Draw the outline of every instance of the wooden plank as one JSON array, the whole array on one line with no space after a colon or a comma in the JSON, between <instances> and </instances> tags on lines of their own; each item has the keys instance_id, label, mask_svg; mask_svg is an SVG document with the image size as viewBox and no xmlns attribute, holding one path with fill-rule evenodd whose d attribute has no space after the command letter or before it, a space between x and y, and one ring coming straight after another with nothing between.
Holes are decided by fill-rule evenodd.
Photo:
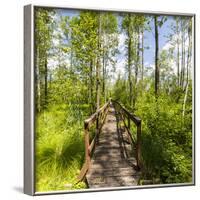
<instances>
[{"instance_id":1,"label":"wooden plank","mask_svg":"<svg viewBox=\"0 0 200 200\"><path fill-rule=\"evenodd\" d=\"M91 165L92 165L92 169L94 168L96 169L101 168L105 168L107 169L112 168L110 169L117 168L131 167L135 167L136 165L136 160L132 162L124 162L116 160L114 162L114 160L110 162L104 161L95 160Z\"/></svg>"},{"instance_id":2,"label":"wooden plank","mask_svg":"<svg viewBox=\"0 0 200 200\"><path fill-rule=\"evenodd\" d=\"M105 155L110 154L116 154L116 155L122 151L123 151L123 149L119 147L120 148L103 148L103 147L100 149L96 149L94 155L103 154Z\"/></svg>"},{"instance_id":3,"label":"wooden plank","mask_svg":"<svg viewBox=\"0 0 200 200\"><path fill-rule=\"evenodd\" d=\"M121 155L121 153L126 152L130 154L134 152L133 151L131 145L126 144L125 147L110 147L110 149L107 145L107 149L105 146L100 148L96 149L95 150L94 156L101 156L99 155L106 156L117 155Z\"/></svg>"},{"instance_id":4,"label":"wooden plank","mask_svg":"<svg viewBox=\"0 0 200 200\"><path fill-rule=\"evenodd\" d=\"M112 138L108 139L104 138L100 138L98 141L100 145L101 142L102 144L105 143L110 143L119 144L119 139L117 138Z\"/></svg>"},{"instance_id":5,"label":"wooden plank","mask_svg":"<svg viewBox=\"0 0 200 200\"><path fill-rule=\"evenodd\" d=\"M124 163L131 163L135 164L136 162L136 158L135 157L131 157L131 158L120 159L114 160L114 159L107 164L113 164L113 162ZM102 162L93 158L91 161L91 163L92 165L99 162Z\"/></svg>"},{"instance_id":6,"label":"wooden plank","mask_svg":"<svg viewBox=\"0 0 200 200\"><path fill-rule=\"evenodd\" d=\"M94 159L97 160L108 161L112 161L121 160L119 159L124 158L122 153L122 155L117 154L119 155L112 155L112 157L109 155L99 154L101 155L94 155Z\"/></svg>"},{"instance_id":7,"label":"wooden plank","mask_svg":"<svg viewBox=\"0 0 200 200\"><path fill-rule=\"evenodd\" d=\"M137 185L139 178L139 176L115 176L113 177L98 177L90 178L88 183L90 187L90 188L94 188L111 187L128 186L133 186Z\"/></svg>"},{"instance_id":8,"label":"wooden plank","mask_svg":"<svg viewBox=\"0 0 200 200\"><path fill-rule=\"evenodd\" d=\"M137 184L130 182L132 183L127 183L124 185L120 183L116 182L113 182L112 185L106 183L104 184L105 183L99 184L94 184L90 185L90 188L97 189L98 188L102 189L100 188L107 188L120 187L120 189L123 185L125 188L125 186L129 187L128 186L132 187L130 186L136 186Z\"/></svg>"},{"instance_id":9,"label":"wooden plank","mask_svg":"<svg viewBox=\"0 0 200 200\"><path fill-rule=\"evenodd\" d=\"M106 136L104 137L100 136L99 138L99 142L106 142L107 141L119 143L120 138L117 136Z\"/></svg>"},{"instance_id":10,"label":"wooden plank","mask_svg":"<svg viewBox=\"0 0 200 200\"><path fill-rule=\"evenodd\" d=\"M110 169L104 168L103 166L100 168L96 168L94 167L89 171L88 178L99 177L99 176L106 177L104 176L108 177L112 176L112 177L116 176L120 176L135 175L136 174L136 170L133 168L129 166L127 167L121 168L123 167L117 168L108 168Z\"/></svg>"},{"instance_id":11,"label":"wooden plank","mask_svg":"<svg viewBox=\"0 0 200 200\"><path fill-rule=\"evenodd\" d=\"M116 145L111 146L113 145L106 145L98 146L95 148L95 152L103 151L116 150L120 150L121 148L122 147L118 144Z\"/></svg>"}]
</instances>

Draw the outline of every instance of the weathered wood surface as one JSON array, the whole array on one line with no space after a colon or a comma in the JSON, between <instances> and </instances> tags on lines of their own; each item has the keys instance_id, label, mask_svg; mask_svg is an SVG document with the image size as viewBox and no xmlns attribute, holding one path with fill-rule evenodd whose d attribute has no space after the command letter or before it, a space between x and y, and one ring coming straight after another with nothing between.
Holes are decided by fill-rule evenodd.
<instances>
[{"instance_id":1,"label":"weathered wood surface","mask_svg":"<svg viewBox=\"0 0 200 200\"><path fill-rule=\"evenodd\" d=\"M135 157L134 158L135 153L133 148L129 141L128 134L125 132L126 130L123 125L122 120L119 115L115 112L114 108L111 106L102 129L94 151L92 159L90 164L90 168L86 176L87 181L90 188L114 187L127 186L132 186L137 185L139 180L140 172L136 170L137 163Z\"/></svg>"},{"instance_id":2,"label":"weathered wood surface","mask_svg":"<svg viewBox=\"0 0 200 200\"><path fill-rule=\"evenodd\" d=\"M84 121L84 125L85 143L85 162L81 169L81 170L77 178L79 183L85 176L89 168L91 160L91 156L96 143L96 141L98 137L105 120L110 104L110 99L105 105L98 110L92 115L87 119ZM96 133L90 144L90 127L93 123L96 127Z\"/></svg>"}]
</instances>

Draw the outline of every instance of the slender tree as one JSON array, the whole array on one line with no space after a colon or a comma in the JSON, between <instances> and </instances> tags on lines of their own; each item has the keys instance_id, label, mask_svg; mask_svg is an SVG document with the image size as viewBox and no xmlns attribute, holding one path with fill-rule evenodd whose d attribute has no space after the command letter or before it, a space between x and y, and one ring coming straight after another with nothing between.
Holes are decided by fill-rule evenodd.
<instances>
[{"instance_id":1,"label":"slender tree","mask_svg":"<svg viewBox=\"0 0 200 200\"><path fill-rule=\"evenodd\" d=\"M141 49L142 53L141 54L141 78L142 84L143 86L144 72L144 27L142 27L141 38L141 46L142 44Z\"/></svg>"},{"instance_id":2,"label":"slender tree","mask_svg":"<svg viewBox=\"0 0 200 200\"><path fill-rule=\"evenodd\" d=\"M132 18L131 13L128 13L128 14L124 16L124 19L122 24L122 28L127 36L126 42L127 52L127 69L128 75L129 93L129 104L132 108L133 104L133 86L132 73L133 55L133 22Z\"/></svg>"},{"instance_id":3,"label":"slender tree","mask_svg":"<svg viewBox=\"0 0 200 200\"><path fill-rule=\"evenodd\" d=\"M101 28L102 32L101 46L102 68L102 93L104 97L104 102L108 101L107 100L107 93L108 89L107 86L108 72L109 72L108 68L110 67L110 69L114 69L115 59L116 61L116 56L118 52L117 48L118 46L118 28L117 19L115 15L111 13L102 13L102 19L101 17L102 24Z\"/></svg>"},{"instance_id":4,"label":"slender tree","mask_svg":"<svg viewBox=\"0 0 200 200\"><path fill-rule=\"evenodd\" d=\"M35 30L38 34L35 35L35 42L36 40L35 47L35 51L36 57L35 55L36 63L35 61L36 65L35 77L37 93L36 94L37 108L36 108L39 113L42 109L47 107L48 101L48 94L47 90L48 86L48 68L47 70L48 62L48 56L52 41L53 19L54 11L50 9L38 8L35 11L36 22L35 25Z\"/></svg>"},{"instance_id":5,"label":"slender tree","mask_svg":"<svg viewBox=\"0 0 200 200\"><path fill-rule=\"evenodd\" d=\"M155 15L154 18L155 35L155 94L157 97L159 90L159 68L158 61L159 45L159 41L158 26L158 16Z\"/></svg>"},{"instance_id":6,"label":"slender tree","mask_svg":"<svg viewBox=\"0 0 200 200\"><path fill-rule=\"evenodd\" d=\"M179 21L179 17L177 17L175 18L176 22L176 36L177 50L177 59L176 57L177 63L177 85L180 85L180 44L179 39L180 41L179 36L180 32L179 23L180 19Z\"/></svg>"},{"instance_id":7,"label":"slender tree","mask_svg":"<svg viewBox=\"0 0 200 200\"><path fill-rule=\"evenodd\" d=\"M160 74L159 57L159 33L158 28L161 28L163 24L164 24L167 19L167 17L165 16L161 16L163 17L155 15L154 18L154 24L155 40L155 95L157 96L159 95L160 83Z\"/></svg>"},{"instance_id":8,"label":"slender tree","mask_svg":"<svg viewBox=\"0 0 200 200\"><path fill-rule=\"evenodd\" d=\"M98 52L97 56L96 71L96 109L98 110L100 107L100 72L101 68L100 70L101 66L100 59L101 43L101 14L99 11L98 16L98 33L97 31L98 39Z\"/></svg>"},{"instance_id":9,"label":"slender tree","mask_svg":"<svg viewBox=\"0 0 200 200\"><path fill-rule=\"evenodd\" d=\"M191 63L191 55L192 45L191 41L192 31L192 24L191 20L186 20L188 21L187 26L187 30L188 42L187 57L187 67L186 82L184 92L185 90L183 105L183 113L182 111L183 118L185 116L186 104L188 96L189 84L189 70Z\"/></svg>"}]
</instances>

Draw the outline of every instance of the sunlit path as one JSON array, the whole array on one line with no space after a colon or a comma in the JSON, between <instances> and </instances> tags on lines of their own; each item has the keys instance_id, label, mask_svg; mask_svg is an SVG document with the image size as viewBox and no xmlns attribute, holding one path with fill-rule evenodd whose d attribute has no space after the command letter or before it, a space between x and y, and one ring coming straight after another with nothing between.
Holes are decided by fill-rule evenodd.
<instances>
[{"instance_id":1,"label":"sunlit path","mask_svg":"<svg viewBox=\"0 0 200 200\"><path fill-rule=\"evenodd\" d=\"M119 108L120 103L115 103L115 107L110 101L107 106L107 114L104 123L100 132L97 137L96 136L92 143L95 145L89 145L88 149L92 148L89 146L94 146L94 150L89 154L90 160L86 156L86 162L88 159L88 171L85 171L86 175L86 180L90 188L113 187L128 186L132 186L137 185L140 176L140 172L137 159L138 157L139 150L136 149L136 145L132 141L132 136L127 132L126 125L124 119L125 116L122 112L124 108L122 107ZM129 112L128 116L129 120L134 117L134 120L138 120L138 125L140 121L137 117L133 116ZM106 107L104 108L102 113L106 111Z\"/></svg>"}]
</instances>

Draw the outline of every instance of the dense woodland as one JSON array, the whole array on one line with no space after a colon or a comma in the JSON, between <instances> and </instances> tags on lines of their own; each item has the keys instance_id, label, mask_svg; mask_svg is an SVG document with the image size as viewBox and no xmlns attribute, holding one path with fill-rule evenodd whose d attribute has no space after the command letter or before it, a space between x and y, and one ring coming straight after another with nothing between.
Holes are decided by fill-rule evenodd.
<instances>
[{"instance_id":1,"label":"dense woodland","mask_svg":"<svg viewBox=\"0 0 200 200\"><path fill-rule=\"evenodd\" d=\"M191 17L177 16L147 15L140 14L87 11L78 11L57 9L37 8L35 12L35 70L36 108L36 191L43 191L86 188L85 182L77 182L77 178L84 160L84 148L83 121L103 105L111 98L119 101L130 111L134 113L142 119L142 175L140 183L144 180L159 180L159 183L180 183L191 182L192 178L192 21ZM153 65L145 66L145 52L153 51ZM162 35L169 44L169 49L161 48L160 44ZM153 34L153 40L148 44L145 39L149 34ZM168 26L169 32L162 29L168 21L173 22ZM124 65L119 70L119 58L124 60ZM122 51L120 44L124 47ZM124 40L119 39L123 36Z\"/></svg>"}]
</instances>

